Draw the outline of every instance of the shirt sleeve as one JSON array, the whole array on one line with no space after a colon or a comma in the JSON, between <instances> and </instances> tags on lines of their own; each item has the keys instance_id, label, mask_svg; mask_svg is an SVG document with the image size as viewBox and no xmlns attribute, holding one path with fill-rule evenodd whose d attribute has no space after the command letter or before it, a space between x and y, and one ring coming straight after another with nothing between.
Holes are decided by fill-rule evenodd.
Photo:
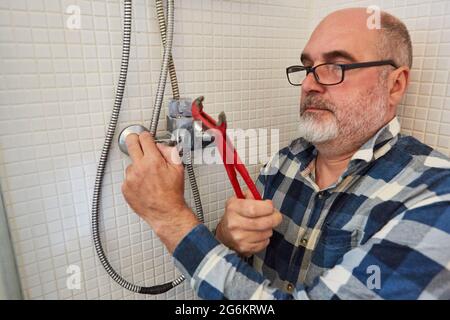
<instances>
[{"instance_id":1,"label":"shirt sleeve","mask_svg":"<svg viewBox=\"0 0 450 320\"><path fill-rule=\"evenodd\" d=\"M232 251L218 242L204 225L198 225L182 240L175 250L174 255L176 265L188 278L192 287L201 299L364 299L450 299L450 194L444 194L431 199L426 199L393 218L378 232L364 244L346 253L338 264L316 279L313 285L308 288L298 284L292 295L272 286L269 280L265 278L241 259Z\"/></svg>"}]
</instances>

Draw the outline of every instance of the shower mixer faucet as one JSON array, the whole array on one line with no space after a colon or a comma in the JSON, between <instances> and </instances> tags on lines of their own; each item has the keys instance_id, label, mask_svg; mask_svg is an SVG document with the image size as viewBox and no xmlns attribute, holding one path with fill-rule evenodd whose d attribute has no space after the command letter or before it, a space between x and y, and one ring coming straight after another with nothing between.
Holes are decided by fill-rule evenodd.
<instances>
[{"instance_id":1,"label":"shower mixer faucet","mask_svg":"<svg viewBox=\"0 0 450 320\"><path fill-rule=\"evenodd\" d=\"M123 129L119 135L118 141L119 145L119 148L124 154L129 155L128 153L128 149L126 144L126 140L127 136L131 134L135 134L139 135L143 132L150 132L147 128L142 125L138 124L134 124L127 127ZM169 136L165 135L157 138L155 140L156 143L163 143L169 146L176 146L178 142L176 141L178 140L173 140L169 134Z\"/></svg>"},{"instance_id":2,"label":"shower mixer faucet","mask_svg":"<svg viewBox=\"0 0 450 320\"><path fill-rule=\"evenodd\" d=\"M169 146L178 146L182 143L187 143L182 146L194 151L196 147L201 146L201 148L205 148L214 141L214 136L207 133L202 130L201 124L197 123L192 116L191 110L192 100L188 99L181 99L179 100L171 99L168 105L169 113L166 117L167 131L155 137L155 143L162 143ZM126 143L126 139L129 134L139 134L145 131L151 131L144 126L139 124L134 124L125 128L120 132L118 140L119 148L124 154L129 155ZM201 138L201 144L195 144L195 139ZM186 135L190 135L190 139L185 140ZM179 147L180 154L181 156L183 148Z\"/></svg>"}]
</instances>

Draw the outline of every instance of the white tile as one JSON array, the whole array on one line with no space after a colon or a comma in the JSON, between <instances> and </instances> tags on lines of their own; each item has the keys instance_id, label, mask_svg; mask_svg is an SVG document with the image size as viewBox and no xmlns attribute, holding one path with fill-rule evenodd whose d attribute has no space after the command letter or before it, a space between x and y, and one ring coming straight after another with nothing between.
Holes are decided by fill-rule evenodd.
<instances>
[{"instance_id":1,"label":"white tile","mask_svg":"<svg viewBox=\"0 0 450 320\"><path fill-rule=\"evenodd\" d=\"M42 295L42 286L36 286L24 290L27 290L28 295L30 299L40 299Z\"/></svg>"}]
</instances>

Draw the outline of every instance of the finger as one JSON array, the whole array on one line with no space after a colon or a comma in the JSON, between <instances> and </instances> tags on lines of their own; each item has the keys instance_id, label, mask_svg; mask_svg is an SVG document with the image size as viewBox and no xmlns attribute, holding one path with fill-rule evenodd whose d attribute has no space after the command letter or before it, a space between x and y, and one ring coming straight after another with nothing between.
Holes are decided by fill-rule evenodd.
<instances>
[{"instance_id":1,"label":"finger","mask_svg":"<svg viewBox=\"0 0 450 320\"><path fill-rule=\"evenodd\" d=\"M283 217L283 216L279 211L275 209L274 212L274 214L272 216L273 221L272 226L272 228L274 228L280 224L281 224Z\"/></svg>"},{"instance_id":2,"label":"finger","mask_svg":"<svg viewBox=\"0 0 450 320\"><path fill-rule=\"evenodd\" d=\"M159 143L156 145L162 156L163 156L167 163L176 165L180 165L182 162L181 157L180 159L179 153L176 147L171 147L166 145L162 143Z\"/></svg>"},{"instance_id":3,"label":"finger","mask_svg":"<svg viewBox=\"0 0 450 320\"><path fill-rule=\"evenodd\" d=\"M139 135L139 140L142 147L143 152L146 157L154 161L160 161L162 160L162 156L158 148L157 147L153 137L149 132L145 131Z\"/></svg>"},{"instance_id":4,"label":"finger","mask_svg":"<svg viewBox=\"0 0 450 320\"><path fill-rule=\"evenodd\" d=\"M234 195L232 196L231 197L227 199L225 206L225 209L228 210L229 208L233 203L234 202L239 199Z\"/></svg>"},{"instance_id":5,"label":"finger","mask_svg":"<svg viewBox=\"0 0 450 320\"><path fill-rule=\"evenodd\" d=\"M253 244L252 245L252 253L256 253L261 251L266 248L269 244L270 243L270 239L266 239L266 240Z\"/></svg>"},{"instance_id":6,"label":"finger","mask_svg":"<svg viewBox=\"0 0 450 320\"><path fill-rule=\"evenodd\" d=\"M254 200L255 199L252 192L249 190L247 189L243 191L245 198L246 199L250 199ZM273 205L272 200L266 199L267 200L262 200L268 202L272 205Z\"/></svg>"},{"instance_id":7,"label":"finger","mask_svg":"<svg viewBox=\"0 0 450 320\"><path fill-rule=\"evenodd\" d=\"M125 177L130 176L131 174L132 169L132 165L131 165L127 166L127 167L125 171Z\"/></svg>"},{"instance_id":8,"label":"finger","mask_svg":"<svg viewBox=\"0 0 450 320\"><path fill-rule=\"evenodd\" d=\"M273 231L271 230L266 230L268 231L260 232L253 232L246 238L246 242L253 244L265 241L269 239L270 239L273 234Z\"/></svg>"},{"instance_id":9,"label":"finger","mask_svg":"<svg viewBox=\"0 0 450 320\"><path fill-rule=\"evenodd\" d=\"M254 197L252 193L251 193L247 188L244 192L245 199L253 199L254 201Z\"/></svg>"},{"instance_id":10,"label":"finger","mask_svg":"<svg viewBox=\"0 0 450 320\"><path fill-rule=\"evenodd\" d=\"M128 152L133 162L142 158L143 156L143 152L140 145L139 138L137 134L132 133L127 136L125 141L127 146Z\"/></svg>"},{"instance_id":11,"label":"finger","mask_svg":"<svg viewBox=\"0 0 450 320\"><path fill-rule=\"evenodd\" d=\"M248 256L259 252L266 248L269 244L270 243L270 239L268 239L255 243L248 243L241 246L240 246L239 250L243 255Z\"/></svg>"},{"instance_id":12,"label":"finger","mask_svg":"<svg viewBox=\"0 0 450 320\"><path fill-rule=\"evenodd\" d=\"M272 203L269 201L265 201L246 199L237 199L229 202L229 207L226 209L234 211L240 215L250 218L254 218L271 215L274 209Z\"/></svg>"},{"instance_id":13,"label":"finger","mask_svg":"<svg viewBox=\"0 0 450 320\"><path fill-rule=\"evenodd\" d=\"M262 232L272 230L274 221L272 215L268 215L270 216L265 216L261 217L253 218L238 216L234 218L234 221L230 221L230 228L254 232Z\"/></svg>"}]
</instances>

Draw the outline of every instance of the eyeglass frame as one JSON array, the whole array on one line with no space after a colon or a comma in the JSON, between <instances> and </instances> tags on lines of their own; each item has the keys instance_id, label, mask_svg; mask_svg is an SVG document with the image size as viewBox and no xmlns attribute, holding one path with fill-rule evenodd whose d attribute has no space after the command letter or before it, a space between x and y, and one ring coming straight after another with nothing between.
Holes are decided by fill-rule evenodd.
<instances>
[{"instance_id":1,"label":"eyeglass frame","mask_svg":"<svg viewBox=\"0 0 450 320\"><path fill-rule=\"evenodd\" d=\"M300 68L304 69L298 71L306 71L306 77L312 72L317 83L321 85L328 86L335 85L339 84L343 82L345 77L345 71L353 69L369 67L377 66L390 65L397 69L398 67L393 60L381 60L379 61L374 61L354 63L347 64L331 63L323 63L313 67L309 66L296 65L290 66L286 68L286 75L289 83L294 86L301 86L302 83L298 84L294 84L290 81L289 74L289 70L295 67ZM340 67L342 71L342 77L340 81L336 83L328 84L324 84L320 82L317 75L315 69L319 67L324 65L336 65Z\"/></svg>"}]
</instances>

